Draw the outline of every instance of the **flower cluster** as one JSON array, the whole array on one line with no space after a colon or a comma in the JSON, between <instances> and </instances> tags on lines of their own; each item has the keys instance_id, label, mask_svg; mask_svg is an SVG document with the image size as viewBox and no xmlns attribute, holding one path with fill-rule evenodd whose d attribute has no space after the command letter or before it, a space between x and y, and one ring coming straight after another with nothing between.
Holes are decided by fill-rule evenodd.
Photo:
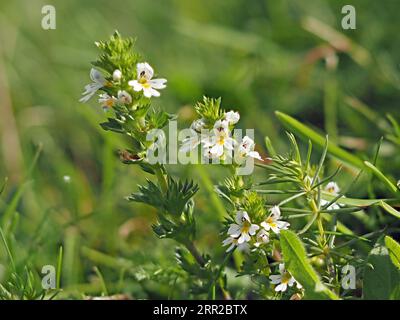
<instances>
[{"instance_id":1,"label":"flower cluster","mask_svg":"<svg viewBox=\"0 0 400 320\"><path fill-rule=\"evenodd\" d=\"M166 79L152 79L154 74L154 69L146 62L136 64L136 79L127 81L127 86L125 85L124 76L121 70L115 69L112 73L112 75L106 78L99 70L92 68L90 72L91 83L85 86L85 90L82 94L83 96L80 100L80 102L86 102L95 95L97 91L101 90L105 92L99 94L98 101L105 111L109 110L117 105L128 106L132 104L133 100L132 96L133 92L143 92L143 96L147 98L156 97L160 96L160 92L156 90L165 88ZM114 96L111 91L117 91Z\"/></svg>"},{"instance_id":2,"label":"flower cluster","mask_svg":"<svg viewBox=\"0 0 400 320\"><path fill-rule=\"evenodd\" d=\"M183 152L188 152L195 149L200 145L202 148L202 154L206 159L213 160L217 159L224 163L233 163L237 165L242 165L249 157L263 161L261 157L257 151L255 151L255 142L248 136L238 139L233 136L234 125L237 124L240 118L240 113L233 111L229 111L227 112L223 112L221 116L218 116L216 120L212 119L202 118L195 120L191 125L190 129L191 135L185 139L183 141L180 151Z\"/></svg>"},{"instance_id":3,"label":"flower cluster","mask_svg":"<svg viewBox=\"0 0 400 320\"><path fill-rule=\"evenodd\" d=\"M236 213L235 222L231 224L228 230L228 237L223 242L224 246L230 245L226 251L228 252L237 247L240 251L248 251L250 248L250 244L257 248L264 244L268 243L270 240L270 231L278 235L281 230L286 230L290 225L289 223L281 220L281 213L278 206L271 207L270 213L260 224L253 224L247 212L245 211L239 211Z\"/></svg>"}]
</instances>

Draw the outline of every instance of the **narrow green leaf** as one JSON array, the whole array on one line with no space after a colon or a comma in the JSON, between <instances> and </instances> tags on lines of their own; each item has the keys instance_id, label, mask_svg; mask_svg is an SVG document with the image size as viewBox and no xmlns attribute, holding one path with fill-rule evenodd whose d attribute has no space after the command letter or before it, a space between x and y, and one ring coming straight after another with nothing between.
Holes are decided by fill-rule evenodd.
<instances>
[{"instance_id":1,"label":"narrow green leaf","mask_svg":"<svg viewBox=\"0 0 400 320\"><path fill-rule=\"evenodd\" d=\"M374 205L380 204L380 202L386 202L395 199L359 199L353 198L341 197L335 201L336 203L346 205L361 207L366 207ZM336 196L328 192L324 191L321 192L322 199L329 201L333 200Z\"/></svg>"},{"instance_id":2,"label":"narrow green leaf","mask_svg":"<svg viewBox=\"0 0 400 320\"><path fill-rule=\"evenodd\" d=\"M11 199L4 212L1 219L1 224L4 229L6 226L9 222L17 208L17 207L22 196L31 182L32 181L28 181L28 182L23 183L19 186L17 190Z\"/></svg>"},{"instance_id":3,"label":"narrow green leaf","mask_svg":"<svg viewBox=\"0 0 400 320\"><path fill-rule=\"evenodd\" d=\"M387 186L390 191L394 193L398 192L398 190L395 184L394 184L375 166L371 163L367 161L364 161L365 166L368 167L373 174Z\"/></svg>"},{"instance_id":4,"label":"narrow green leaf","mask_svg":"<svg viewBox=\"0 0 400 320\"><path fill-rule=\"evenodd\" d=\"M292 231L286 230L281 230L280 242L286 268L301 285L305 288L307 297L313 299L338 299L338 297L332 292L326 288L313 268L308 260L305 249L300 239Z\"/></svg>"},{"instance_id":5,"label":"narrow green leaf","mask_svg":"<svg viewBox=\"0 0 400 320\"><path fill-rule=\"evenodd\" d=\"M400 137L400 126L396 119L390 114L385 115L391 124L393 128L394 132L397 137Z\"/></svg>"},{"instance_id":6,"label":"narrow green leaf","mask_svg":"<svg viewBox=\"0 0 400 320\"><path fill-rule=\"evenodd\" d=\"M57 264L56 279L56 288L59 289L61 288L61 278L62 268L63 252L63 248L61 245L59 248L59 252L57 260Z\"/></svg>"},{"instance_id":7,"label":"narrow green leaf","mask_svg":"<svg viewBox=\"0 0 400 320\"><path fill-rule=\"evenodd\" d=\"M313 177L311 185L314 186L319 176L321 170L323 166L326 156L328 148L329 143L328 134L325 138L325 143L322 155L321 156L318 166Z\"/></svg>"},{"instance_id":8,"label":"narrow green leaf","mask_svg":"<svg viewBox=\"0 0 400 320\"><path fill-rule=\"evenodd\" d=\"M278 118L285 127L290 130L297 134L306 141L311 140L314 144L323 149L325 144L325 138L321 135L316 132L300 122L294 118L282 112L276 111L275 113ZM356 167L361 169L365 166L362 161L357 157L339 147L331 142L329 142L328 147L328 153L342 161L348 164Z\"/></svg>"},{"instance_id":9,"label":"narrow green leaf","mask_svg":"<svg viewBox=\"0 0 400 320\"><path fill-rule=\"evenodd\" d=\"M380 201L379 203L380 207L381 207L386 211L396 217L400 219L400 212L395 209L391 206L383 201Z\"/></svg>"},{"instance_id":10,"label":"narrow green leaf","mask_svg":"<svg viewBox=\"0 0 400 320\"><path fill-rule=\"evenodd\" d=\"M11 252L10 248L8 244L5 236L1 227L0 228L0 235L5 248L8 256L10 260L11 265L14 272L16 271L16 267L13 256Z\"/></svg>"},{"instance_id":11,"label":"narrow green leaf","mask_svg":"<svg viewBox=\"0 0 400 320\"><path fill-rule=\"evenodd\" d=\"M104 278L102 274L97 266L96 267L95 265L94 270L100 281L101 286L102 290L102 295L104 296L108 296L108 292L106 284Z\"/></svg>"},{"instance_id":12,"label":"narrow green leaf","mask_svg":"<svg viewBox=\"0 0 400 320\"><path fill-rule=\"evenodd\" d=\"M7 184L8 179L7 176L4 180L4 182L0 189L0 196L2 194Z\"/></svg>"},{"instance_id":13,"label":"narrow green leaf","mask_svg":"<svg viewBox=\"0 0 400 320\"><path fill-rule=\"evenodd\" d=\"M265 145L269 153L270 158L271 157L274 157L276 154L276 152L269 137L265 137Z\"/></svg>"}]
</instances>

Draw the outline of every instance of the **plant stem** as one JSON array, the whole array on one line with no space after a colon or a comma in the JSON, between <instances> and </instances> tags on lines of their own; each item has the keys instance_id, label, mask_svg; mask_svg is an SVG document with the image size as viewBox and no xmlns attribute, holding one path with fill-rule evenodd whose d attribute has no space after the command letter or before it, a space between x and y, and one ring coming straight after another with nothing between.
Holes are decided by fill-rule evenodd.
<instances>
[{"instance_id":1,"label":"plant stem","mask_svg":"<svg viewBox=\"0 0 400 320\"><path fill-rule=\"evenodd\" d=\"M192 241L187 241L185 244L185 246L195 259L198 264L202 267L206 266L205 265L205 261Z\"/></svg>"},{"instance_id":2,"label":"plant stem","mask_svg":"<svg viewBox=\"0 0 400 320\"><path fill-rule=\"evenodd\" d=\"M225 258L224 262L221 266L213 283L214 290L215 290L215 284L219 287L223 295L225 300L231 300L231 297L229 293L223 286L223 284L220 277L223 269L228 259L226 258ZM204 267L206 262L205 261L192 241L187 241L184 245L191 254L195 259L198 264L202 267ZM213 290L213 296L215 300L215 291L214 292Z\"/></svg>"},{"instance_id":3,"label":"plant stem","mask_svg":"<svg viewBox=\"0 0 400 320\"><path fill-rule=\"evenodd\" d=\"M310 203L311 208L314 214L317 215L317 225L320 236L320 242L323 247L326 243L326 241L325 232L323 226L322 218L315 200L313 198Z\"/></svg>"}]
</instances>

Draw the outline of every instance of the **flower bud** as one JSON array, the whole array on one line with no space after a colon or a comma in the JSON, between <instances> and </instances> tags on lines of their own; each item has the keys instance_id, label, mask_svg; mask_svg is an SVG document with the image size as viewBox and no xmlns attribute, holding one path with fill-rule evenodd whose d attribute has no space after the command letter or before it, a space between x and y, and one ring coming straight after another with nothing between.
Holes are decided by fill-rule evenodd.
<instances>
[{"instance_id":1,"label":"flower bud","mask_svg":"<svg viewBox=\"0 0 400 320\"><path fill-rule=\"evenodd\" d=\"M120 80L122 76L122 72L118 69L116 69L115 71L114 69L113 75L113 79L114 81L118 81Z\"/></svg>"}]
</instances>

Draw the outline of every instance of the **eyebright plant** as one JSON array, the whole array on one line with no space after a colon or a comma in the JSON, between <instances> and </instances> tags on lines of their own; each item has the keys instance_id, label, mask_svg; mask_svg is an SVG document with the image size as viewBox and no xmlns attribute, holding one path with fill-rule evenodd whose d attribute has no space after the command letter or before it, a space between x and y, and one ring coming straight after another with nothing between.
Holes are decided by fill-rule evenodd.
<instances>
[{"instance_id":1,"label":"eyebright plant","mask_svg":"<svg viewBox=\"0 0 400 320\"><path fill-rule=\"evenodd\" d=\"M222 263L216 254L201 254L195 244L196 226L194 197L200 187L193 181L180 179L171 175L163 164L148 162L148 152L153 149L159 138L148 140L147 133L154 129L163 129L174 116L152 106L153 99L158 99L166 88L167 80L156 75L152 66L136 52L133 39L124 39L116 32L108 41L95 43L101 52L90 72L91 83L86 86L81 101L86 102L96 94L108 120L100 124L103 129L128 137L131 144L130 150L120 150L120 159L124 164L135 165L154 177L126 198L130 201L145 203L157 209L157 221L152 228L158 237L173 239L178 245L177 260L185 275L180 273L180 281L185 283L194 297L221 298L240 298L240 292L231 290L227 271L235 267L237 277L248 276L254 284L248 289L259 299L337 299L360 298L400 299L400 246L390 235L396 235L396 229L390 226L400 215L396 208L399 198L399 188L375 166L380 145L373 161L363 161L289 116L277 111L277 117L288 130L289 151L285 154L278 154L267 136L265 141L270 157L261 157L251 137L238 138L232 133L241 116L236 111L222 109L221 99L205 98L194 106L197 116L190 128L192 135L181 142L180 151L185 153L200 147L203 157L213 164L214 159L228 172L225 181L214 188L225 204L227 213L225 222L221 225L221 246L226 254ZM357 199L345 196L360 182L371 178L371 171L388 189L389 197L378 199ZM342 222L342 217L350 216L365 219L381 218L383 212L389 213L382 218L387 227L361 235ZM240 176L236 170L249 158L255 159L260 175ZM355 173L353 183L341 189L337 180L342 172L345 167L347 176ZM295 134L307 142L306 153L296 139ZM316 154L313 150L313 144L321 151L318 161L314 161ZM256 181L257 176L262 176L262 181Z\"/></svg>"}]
</instances>

